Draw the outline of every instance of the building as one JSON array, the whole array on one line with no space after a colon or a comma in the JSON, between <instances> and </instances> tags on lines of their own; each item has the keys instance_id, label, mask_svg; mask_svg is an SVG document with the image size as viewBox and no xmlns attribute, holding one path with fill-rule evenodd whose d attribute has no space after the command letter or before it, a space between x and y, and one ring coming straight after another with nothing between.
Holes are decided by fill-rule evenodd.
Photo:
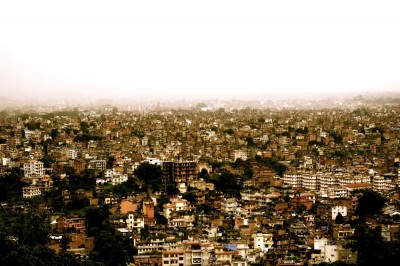
<instances>
[{"instance_id":1,"label":"building","mask_svg":"<svg viewBox=\"0 0 400 266\"><path fill-rule=\"evenodd\" d=\"M165 250L163 251L162 252L162 265L165 266L181 266L185 265L185 250Z\"/></svg>"},{"instance_id":2,"label":"building","mask_svg":"<svg viewBox=\"0 0 400 266\"><path fill-rule=\"evenodd\" d=\"M332 208L332 220L335 220L338 214L339 214L340 212L343 217L347 216L347 207L345 206L335 206L333 207Z\"/></svg>"},{"instance_id":3,"label":"building","mask_svg":"<svg viewBox=\"0 0 400 266\"><path fill-rule=\"evenodd\" d=\"M40 196L42 193L39 187L33 186L29 186L27 187L23 187L22 190L23 194L23 198L34 198L32 197Z\"/></svg>"},{"instance_id":4,"label":"building","mask_svg":"<svg viewBox=\"0 0 400 266\"><path fill-rule=\"evenodd\" d=\"M35 176L40 176L44 175L45 171L44 170L44 163L39 161L33 160L28 161L30 162L24 163L23 167L24 171L24 177L29 178L31 178Z\"/></svg>"},{"instance_id":5,"label":"building","mask_svg":"<svg viewBox=\"0 0 400 266\"><path fill-rule=\"evenodd\" d=\"M73 215L69 216L60 216L57 220L57 228L58 232L63 233L68 230L74 230L77 232L85 232L86 228L85 219L80 217L76 215Z\"/></svg>"},{"instance_id":6,"label":"building","mask_svg":"<svg viewBox=\"0 0 400 266\"><path fill-rule=\"evenodd\" d=\"M178 162L172 161L163 161L162 164L163 178L166 183L166 184L177 183L186 183L190 181L194 178L196 177L196 162L192 161L182 161Z\"/></svg>"},{"instance_id":7,"label":"building","mask_svg":"<svg viewBox=\"0 0 400 266\"><path fill-rule=\"evenodd\" d=\"M106 168L106 160L92 160L89 162L88 169L90 169L100 171L104 171Z\"/></svg>"}]
</instances>

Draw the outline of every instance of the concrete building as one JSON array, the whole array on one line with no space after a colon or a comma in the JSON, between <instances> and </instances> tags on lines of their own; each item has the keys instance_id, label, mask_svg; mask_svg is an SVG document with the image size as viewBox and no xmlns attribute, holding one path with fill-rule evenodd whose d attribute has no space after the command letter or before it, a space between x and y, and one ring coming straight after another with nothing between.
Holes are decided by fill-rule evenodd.
<instances>
[{"instance_id":1,"label":"concrete building","mask_svg":"<svg viewBox=\"0 0 400 266\"><path fill-rule=\"evenodd\" d=\"M23 164L24 173L24 177L29 178L31 178L35 176L40 176L44 175L45 171L44 170L44 166L43 162L37 161L35 159Z\"/></svg>"},{"instance_id":2,"label":"concrete building","mask_svg":"<svg viewBox=\"0 0 400 266\"><path fill-rule=\"evenodd\" d=\"M163 161L162 164L163 178L165 183L167 184L178 183L186 183L190 181L194 178L196 177L196 162L194 161Z\"/></svg>"}]
</instances>

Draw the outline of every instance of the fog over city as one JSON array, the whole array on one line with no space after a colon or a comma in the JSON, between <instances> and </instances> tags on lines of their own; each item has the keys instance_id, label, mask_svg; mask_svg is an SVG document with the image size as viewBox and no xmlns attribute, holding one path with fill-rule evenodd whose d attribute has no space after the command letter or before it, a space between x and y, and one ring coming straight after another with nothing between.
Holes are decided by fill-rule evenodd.
<instances>
[{"instance_id":1,"label":"fog over city","mask_svg":"<svg viewBox=\"0 0 400 266\"><path fill-rule=\"evenodd\" d=\"M86 103L105 99L114 103L130 101L134 102L224 99L262 100L280 98L331 98L350 93L350 97L381 92L400 92L400 28L399 5L397 1L229 1L147 1L143 2L123 1L20 1L1 1L0 6L0 91L4 101L49 103L61 100Z\"/></svg>"}]
</instances>

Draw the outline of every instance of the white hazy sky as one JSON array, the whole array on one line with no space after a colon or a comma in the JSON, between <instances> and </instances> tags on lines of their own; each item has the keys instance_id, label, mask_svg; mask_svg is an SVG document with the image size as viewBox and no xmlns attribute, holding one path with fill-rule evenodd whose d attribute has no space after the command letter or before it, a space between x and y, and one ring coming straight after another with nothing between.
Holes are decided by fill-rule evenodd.
<instances>
[{"instance_id":1,"label":"white hazy sky","mask_svg":"<svg viewBox=\"0 0 400 266\"><path fill-rule=\"evenodd\" d=\"M1 0L0 6L0 95L7 98L64 97L127 98L174 95L178 98L252 95L302 92L306 93L391 90L400 90L400 1L303 0L251 1L185 0L181 1L153 0L140 1L30 0Z\"/></svg>"}]
</instances>

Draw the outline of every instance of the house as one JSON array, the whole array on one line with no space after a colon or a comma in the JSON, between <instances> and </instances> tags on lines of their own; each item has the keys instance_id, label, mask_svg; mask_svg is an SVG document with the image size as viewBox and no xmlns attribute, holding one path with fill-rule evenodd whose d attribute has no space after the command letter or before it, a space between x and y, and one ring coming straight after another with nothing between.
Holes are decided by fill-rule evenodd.
<instances>
[{"instance_id":1,"label":"house","mask_svg":"<svg viewBox=\"0 0 400 266\"><path fill-rule=\"evenodd\" d=\"M85 225L86 219L82 218L77 215L71 215L69 216L61 216L56 220L57 224L57 230L59 233L63 233L68 230L73 230L77 232L85 232L86 230L86 223Z\"/></svg>"}]
</instances>

